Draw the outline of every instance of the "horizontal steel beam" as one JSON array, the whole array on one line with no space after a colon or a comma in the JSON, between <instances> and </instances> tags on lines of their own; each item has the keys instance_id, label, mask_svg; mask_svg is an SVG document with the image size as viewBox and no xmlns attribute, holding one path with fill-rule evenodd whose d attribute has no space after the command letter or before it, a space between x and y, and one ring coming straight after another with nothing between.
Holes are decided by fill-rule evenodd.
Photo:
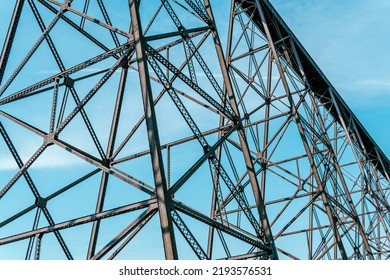
<instances>
[{"instance_id":1,"label":"horizontal steel beam","mask_svg":"<svg viewBox=\"0 0 390 280\"><path fill-rule=\"evenodd\" d=\"M4 245L13 242L33 237L40 234L44 234L65 229L87 223L108 218L122 214L142 209L149 207L157 207L157 201L156 197L151 199L142 201L112 209L103 211L98 213L85 216L70 220L64 222L58 223L52 226L43 227L35 230L18 234L4 238L0 238L0 245Z\"/></svg>"}]
</instances>

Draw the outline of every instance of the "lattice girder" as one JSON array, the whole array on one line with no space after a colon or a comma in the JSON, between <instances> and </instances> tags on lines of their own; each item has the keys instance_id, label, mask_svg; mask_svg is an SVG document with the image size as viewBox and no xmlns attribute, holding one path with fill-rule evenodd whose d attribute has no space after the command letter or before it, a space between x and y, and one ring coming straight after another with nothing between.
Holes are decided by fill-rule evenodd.
<instances>
[{"instance_id":1,"label":"lattice girder","mask_svg":"<svg viewBox=\"0 0 390 280\"><path fill-rule=\"evenodd\" d=\"M102 0L82 1L20 0L15 2L0 60L0 173L0 258L31 259L144 259L148 258L185 259L385 259L389 257L389 161L362 126L267 0L232 0L222 19L212 13L217 7L213 1L185 0L116 1L115 5ZM16 44L23 37L23 45Z\"/></svg>"}]
</instances>

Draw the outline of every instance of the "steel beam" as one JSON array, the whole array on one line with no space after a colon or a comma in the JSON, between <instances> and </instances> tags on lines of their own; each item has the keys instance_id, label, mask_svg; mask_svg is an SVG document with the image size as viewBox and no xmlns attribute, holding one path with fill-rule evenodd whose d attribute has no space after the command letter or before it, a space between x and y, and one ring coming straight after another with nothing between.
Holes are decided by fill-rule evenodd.
<instances>
[{"instance_id":1,"label":"steel beam","mask_svg":"<svg viewBox=\"0 0 390 280\"><path fill-rule=\"evenodd\" d=\"M13 12L6 37L4 43L0 57L0 85L2 85L2 81L4 76L4 74L8 61L13 44L21 14L23 9L25 0L17 0L15 3L14 11Z\"/></svg>"},{"instance_id":2,"label":"steel beam","mask_svg":"<svg viewBox=\"0 0 390 280\"><path fill-rule=\"evenodd\" d=\"M172 205L170 194L168 191L165 175L157 124L154 108L152 92L150 82L146 56L145 51L146 43L143 35L139 11L139 3L135 0L129 0L131 19L131 23L135 44L135 49L137 57L140 82L143 100L145 115L145 119L148 132L148 138L151 154L151 158L153 169L154 179L156 191L156 195L158 202L158 207L164 247L166 259L176 259L178 258L172 220L170 213Z\"/></svg>"},{"instance_id":3,"label":"steel beam","mask_svg":"<svg viewBox=\"0 0 390 280\"><path fill-rule=\"evenodd\" d=\"M187 242L196 259L300 259L387 259L390 251L389 161L308 54L268 0L230 0L230 12L221 15L229 26L219 24L212 11L215 3L209 0L161 0L154 6L140 0L122 0L109 7L105 1L39 0L16 0L9 8L10 19L0 56L0 142L1 147L0 172L7 179L0 187L0 199L4 216L0 221L1 232L14 232L0 238L0 253L8 250L10 242L27 259L40 259L48 250L48 237L55 237L64 258L73 259L70 249L74 246L73 234L80 234L80 240L86 240L85 250L73 257L92 259L137 257L137 253L125 255L150 233L143 231L149 226L161 227L152 237L161 237L160 247L166 259L179 259L178 248ZM22 9L28 5L36 22L36 38L21 56L16 51L16 41L28 16ZM40 160L49 160L57 151L65 152L82 164L77 171L60 166L40 167ZM23 131L42 141L40 147L26 156ZM53 177L62 177L69 182L43 180L39 174L50 169ZM102 220L116 217L126 224L106 227ZM17 199L22 192L30 202L8 206L7 202ZM49 72L40 72L40 61L46 54ZM28 221L27 228L15 232L13 224ZM86 202L72 208L81 192ZM8 125L16 127L14 138L10 139ZM79 47L81 40L92 46L86 50ZM59 207L72 210L65 214L54 210ZM63 47L58 44L60 38L70 43ZM289 239L302 240L300 244L289 244ZM145 247L145 252L152 255L155 248ZM9 68L12 57L16 59L13 69ZM290 143L303 144L290 150ZM102 243L109 232L112 238ZM108 209L110 203L114 203L116 208ZM63 238L63 229L70 233ZM171 109L176 117L170 119ZM96 196L89 194L95 188Z\"/></svg>"},{"instance_id":4,"label":"steel beam","mask_svg":"<svg viewBox=\"0 0 390 280\"><path fill-rule=\"evenodd\" d=\"M327 195L318 171L307 140L305 134L304 128L303 126L294 101L292 98L290 91L289 86L286 79L285 74L280 62L279 57L274 44L273 39L269 30L267 21L261 4L259 0L256 0L256 6L260 16L269 44L271 50L280 75L283 83L283 86L285 90L289 100L291 108L291 113L295 120L306 152L317 184L322 197L323 202L325 206L328 217L332 226L333 231L341 254L344 260L348 258L336 224L337 218L335 214L331 208L329 204Z\"/></svg>"},{"instance_id":5,"label":"steel beam","mask_svg":"<svg viewBox=\"0 0 390 280\"><path fill-rule=\"evenodd\" d=\"M131 204L126 205L119 207L88 215L67 221L54 224L55 225L40 228L27 232L16 234L15 235L2 238L0 238L0 245L4 245L13 242L18 241L32 237L38 234L44 234L57 231L87 223L97 220L105 219L122 214L150 207L157 204L157 200L153 197L152 199L141 201Z\"/></svg>"},{"instance_id":6,"label":"steel beam","mask_svg":"<svg viewBox=\"0 0 390 280\"><path fill-rule=\"evenodd\" d=\"M104 156L103 164L108 168L110 168L111 162L111 158L113 153L120 115L121 108L124 94L128 71L128 67L126 61L124 61L120 79L116 102L114 111L113 116L109 138L107 146L107 150ZM103 172L102 175L101 181L96 208L96 214L103 210L109 176L109 172ZM93 222L90 241L87 257L87 259L91 259L95 256L96 245L98 237L100 225L100 220Z\"/></svg>"},{"instance_id":7,"label":"steel beam","mask_svg":"<svg viewBox=\"0 0 390 280\"><path fill-rule=\"evenodd\" d=\"M227 95L227 99L228 99L239 124L238 135L242 149L244 158L251 184L252 190L256 204L263 232L258 234L263 234L267 243L269 243L272 249L272 254L270 257L273 259L278 259L278 256L272 233L262 195L260 190L253 163L251 157L250 152L241 121L240 115L235 98L226 63L218 33L214 29L213 34L214 43L224 81L224 86L226 87ZM207 13L215 26L214 18L209 0L204 0Z\"/></svg>"}]
</instances>

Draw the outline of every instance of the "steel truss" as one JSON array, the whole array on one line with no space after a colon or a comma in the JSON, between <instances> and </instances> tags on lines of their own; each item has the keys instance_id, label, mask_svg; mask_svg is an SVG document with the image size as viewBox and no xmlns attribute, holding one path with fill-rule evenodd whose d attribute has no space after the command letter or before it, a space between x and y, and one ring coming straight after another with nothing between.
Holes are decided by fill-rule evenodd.
<instances>
[{"instance_id":1,"label":"steel truss","mask_svg":"<svg viewBox=\"0 0 390 280\"><path fill-rule=\"evenodd\" d=\"M0 258L36 259L44 258L89 259L138 258L260 259L388 259L390 250L389 161L267 0L232 0L223 17L214 15L212 9L222 9L209 0L181 0L115 1L115 7L102 0L17 0L15 4L0 58L0 184Z\"/></svg>"}]
</instances>

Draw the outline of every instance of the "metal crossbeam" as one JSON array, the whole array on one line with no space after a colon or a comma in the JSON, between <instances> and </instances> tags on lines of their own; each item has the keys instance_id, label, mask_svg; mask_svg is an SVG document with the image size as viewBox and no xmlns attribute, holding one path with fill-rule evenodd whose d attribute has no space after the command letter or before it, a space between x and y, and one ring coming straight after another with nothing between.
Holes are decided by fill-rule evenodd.
<instances>
[{"instance_id":1,"label":"metal crossbeam","mask_svg":"<svg viewBox=\"0 0 390 280\"><path fill-rule=\"evenodd\" d=\"M140 0L94 1L18 0L11 4L4 0L0 7L9 18L0 18L0 38L4 38L0 59L0 258L11 254L22 259L62 258L71 259L180 259L390 259L390 161L316 64L268 0L231 0L217 7L218 1L202 0ZM51 246L51 236L60 246Z\"/></svg>"}]
</instances>

